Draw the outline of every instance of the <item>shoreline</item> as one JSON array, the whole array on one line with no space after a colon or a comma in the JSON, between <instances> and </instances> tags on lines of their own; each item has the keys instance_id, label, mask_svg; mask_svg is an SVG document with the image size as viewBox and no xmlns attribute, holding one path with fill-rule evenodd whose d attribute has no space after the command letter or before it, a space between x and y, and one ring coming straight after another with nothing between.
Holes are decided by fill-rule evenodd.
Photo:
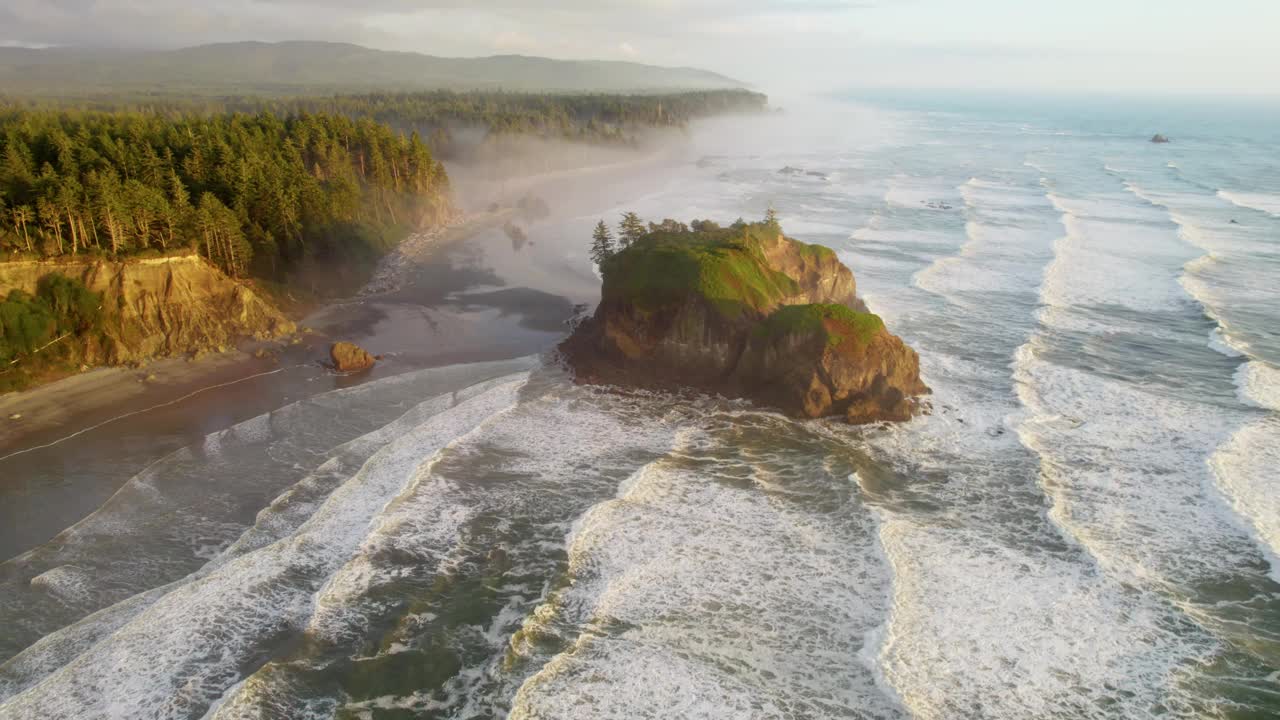
<instances>
[{"instance_id":1,"label":"shoreline","mask_svg":"<svg viewBox=\"0 0 1280 720\"><path fill-rule=\"evenodd\" d=\"M0 395L0 461L62 442L126 418L189 401L199 395L291 367L317 365L329 342L361 334L357 323L338 323L327 332L306 333L307 320L317 321L343 308L393 300L414 273L430 269L444 249L474 241L521 215L514 203L500 208L466 213L458 222L409 236L383 257L371 280L354 296L297 308L300 344L244 340L229 352L195 358L159 358L138 367L98 367L28 389ZM581 180L612 172L630 173L670 160L674 153L669 149L644 154L633 159L513 178L497 185L479 182L469 202L492 203L495 196L523 197L555 183ZM459 345L441 353L435 361L463 362L484 360L506 351L506 345L467 329L454 318L447 331L463 336ZM275 346L280 351L265 359L253 356L254 348Z\"/></svg>"}]
</instances>

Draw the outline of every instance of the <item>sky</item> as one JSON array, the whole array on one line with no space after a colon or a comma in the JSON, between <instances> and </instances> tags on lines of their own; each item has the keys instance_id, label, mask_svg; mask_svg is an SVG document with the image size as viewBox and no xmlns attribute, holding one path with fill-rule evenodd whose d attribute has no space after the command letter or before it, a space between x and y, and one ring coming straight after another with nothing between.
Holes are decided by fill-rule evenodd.
<instances>
[{"instance_id":1,"label":"sky","mask_svg":"<svg viewBox=\"0 0 1280 720\"><path fill-rule=\"evenodd\" d=\"M695 66L717 71L773 91L792 89L806 91L874 87L1133 91L1280 95L1280 0L560 0L5 0L0 0L0 45L80 45L162 48L237 40L328 40L445 56L477 56L512 53L552 57L630 60L652 64Z\"/></svg>"}]
</instances>

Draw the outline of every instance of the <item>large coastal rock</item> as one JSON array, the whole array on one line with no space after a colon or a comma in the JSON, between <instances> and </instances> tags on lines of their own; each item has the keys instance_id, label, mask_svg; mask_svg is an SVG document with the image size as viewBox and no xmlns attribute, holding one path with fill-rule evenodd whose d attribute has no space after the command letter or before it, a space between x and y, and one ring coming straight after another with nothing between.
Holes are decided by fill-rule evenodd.
<instances>
[{"instance_id":1,"label":"large coastal rock","mask_svg":"<svg viewBox=\"0 0 1280 720\"><path fill-rule=\"evenodd\" d=\"M195 354L226 349L242 338L269 339L294 332L294 325L249 287L227 276L195 254L186 256L115 261L101 259L0 262L0 290L16 289L35 294L41 279L55 272L80 281L90 290L101 294L105 321L102 333L85 339L85 345L76 349L77 360L87 365L119 365L159 358Z\"/></svg>"},{"instance_id":2,"label":"large coastal rock","mask_svg":"<svg viewBox=\"0 0 1280 720\"><path fill-rule=\"evenodd\" d=\"M919 406L916 397L929 391L919 378L919 358L856 298L855 278L830 249L787 239L776 225L764 223L731 228L654 232L605 261L602 300L593 317L584 320L560 348L579 382L662 388L690 387L750 399L805 419L840 415L855 423L909 419Z\"/></svg>"},{"instance_id":3,"label":"large coastal rock","mask_svg":"<svg viewBox=\"0 0 1280 720\"><path fill-rule=\"evenodd\" d=\"M330 352L331 360L335 369L340 372L356 372L370 369L376 364L377 358L356 344L344 341L332 344Z\"/></svg>"}]
</instances>

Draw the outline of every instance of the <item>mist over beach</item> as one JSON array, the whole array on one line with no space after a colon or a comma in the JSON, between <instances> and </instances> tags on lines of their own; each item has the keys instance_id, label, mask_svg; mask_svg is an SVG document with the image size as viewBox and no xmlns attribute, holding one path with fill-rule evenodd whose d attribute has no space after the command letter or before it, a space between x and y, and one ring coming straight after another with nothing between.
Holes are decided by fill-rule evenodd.
<instances>
[{"instance_id":1,"label":"mist over beach","mask_svg":"<svg viewBox=\"0 0 1280 720\"><path fill-rule=\"evenodd\" d=\"M0 260L0 718L992 718L1266 718L1280 714L1280 136L1274 47L1261 36L1280 16L1259 4L1083 4L1067 12L982 0L961 11L941 3L565 3L347 7L294 0L189 8L171 2L0 8Z\"/></svg>"}]
</instances>

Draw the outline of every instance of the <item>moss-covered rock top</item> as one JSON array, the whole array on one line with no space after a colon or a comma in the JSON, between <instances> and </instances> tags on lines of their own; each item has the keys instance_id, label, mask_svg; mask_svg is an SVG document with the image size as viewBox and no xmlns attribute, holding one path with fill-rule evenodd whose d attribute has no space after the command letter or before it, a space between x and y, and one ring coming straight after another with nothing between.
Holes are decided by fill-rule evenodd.
<instances>
[{"instance_id":1,"label":"moss-covered rock top","mask_svg":"<svg viewBox=\"0 0 1280 720\"><path fill-rule=\"evenodd\" d=\"M680 226L656 229L609 258L602 266L604 278L603 296L606 300L625 301L649 312L683 302L692 294L704 296L724 317L737 318L750 311L763 314L778 306L800 289L796 279L770 266L765 249L779 242L783 231L774 223L740 223L724 228L696 222L694 230ZM835 254L828 248L783 238L798 254L818 260Z\"/></svg>"},{"instance_id":2,"label":"moss-covered rock top","mask_svg":"<svg viewBox=\"0 0 1280 720\"><path fill-rule=\"evenodd\" d=\"M786 335L805 335L823 333L826 337L828 347L834 347L850 341L859 346L866 346L885 326L883 321L878 315L856 311L846 306L833 304L786 305L773 313L757 328L757 335L770 339Z\"/></svg>"}]
</instances>

